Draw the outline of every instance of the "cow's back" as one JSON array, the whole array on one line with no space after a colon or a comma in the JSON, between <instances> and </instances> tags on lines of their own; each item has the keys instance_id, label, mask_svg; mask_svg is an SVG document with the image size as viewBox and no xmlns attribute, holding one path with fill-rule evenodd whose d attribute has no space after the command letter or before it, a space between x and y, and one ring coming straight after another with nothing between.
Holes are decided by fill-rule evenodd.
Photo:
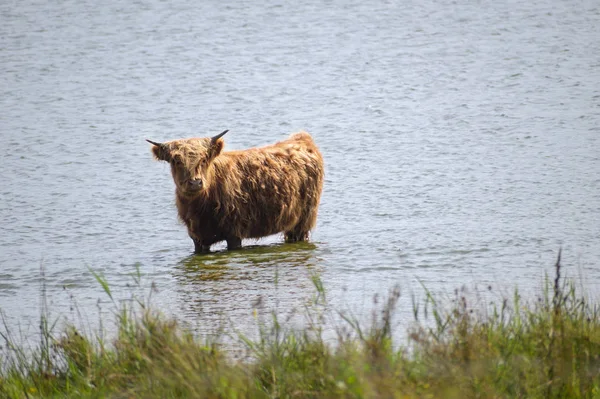
<instances>
[{"instance_id":1,"label":"cow's back","mask_svg":"<svg viewBox=\"0 0 600 399\"><path fill-rule=\"evenodd\" d=\"M288 139L266 147L222 153L214 162L220 178L213 194L216 204L215 215L221 230L217 235L232 236L243 238L258 238L293 229L299 223L305 223L309 231L314 225L322 188L324 171L322 157L312 138L308 133L302 132L291 135ZM304 221L307 217L313 220Z\"/></svg>"}]
</instances>

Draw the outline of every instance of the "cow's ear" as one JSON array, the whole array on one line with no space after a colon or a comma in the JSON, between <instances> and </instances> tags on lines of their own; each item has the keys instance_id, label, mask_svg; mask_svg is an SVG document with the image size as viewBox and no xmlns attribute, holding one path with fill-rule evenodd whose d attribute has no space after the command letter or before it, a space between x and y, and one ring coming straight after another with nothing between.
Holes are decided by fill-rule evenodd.
<instances>
[{"instance_id":1,"label":"cow's ear","mask_svg":"<svg viewBox=\"0 0 600 399\"><path fill-rule=\"evenodd\" d=\"M168 151L162 146L153 145L152 150L151 150L156 160L164 161L169 162L170 160L170 155Z\"/></svg>"},{"instance_id":2,"label":"cow's ear","mask_svg":"<svg viewBox=\"0 0 600 399\"><path fill-rule=\"evenodd\" d=\"M219 155L222 151L224 147L224 142L222 139L218 139L212 143L211 148L211 157L213 158Z\"/></svg>"},{"instance_id":3,"label":"cow's ear","mask_svg":"<svg viewBox=\"0 0 600 399\"><path fill-rule=\"evenodd\" d=\"M151 149L152 153L153 154L155 159L160 160L161 160L160 155L160 150L159 146L154 145Z\"/></svg>"}]
</instances>

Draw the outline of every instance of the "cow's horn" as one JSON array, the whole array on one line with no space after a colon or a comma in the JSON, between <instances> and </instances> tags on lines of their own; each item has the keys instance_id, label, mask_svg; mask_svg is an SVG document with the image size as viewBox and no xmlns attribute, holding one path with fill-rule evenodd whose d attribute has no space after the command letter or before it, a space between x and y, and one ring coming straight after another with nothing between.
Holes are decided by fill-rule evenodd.
<instances>
[{"instance_id":1,"label":"cow's horn","mask_svg":"<svg viewBox=\"0 0 600 399\"><path fill-rule=\"evenodd\" d=\"M230 130L226 130L221 133L211 138L211 142L215 142L229 131Z\"/></svg>"},{"instance_id":2,"label":"cow's horn","mask_svg":"<svg viewBox=\"0 0 600 399\"><path fill-rule=\"evenodd\" d=\"M146 141L154 145L159 147L163 146L163 143L160 143L156 142L146 139Z\"/></svg>"}]
</instances>

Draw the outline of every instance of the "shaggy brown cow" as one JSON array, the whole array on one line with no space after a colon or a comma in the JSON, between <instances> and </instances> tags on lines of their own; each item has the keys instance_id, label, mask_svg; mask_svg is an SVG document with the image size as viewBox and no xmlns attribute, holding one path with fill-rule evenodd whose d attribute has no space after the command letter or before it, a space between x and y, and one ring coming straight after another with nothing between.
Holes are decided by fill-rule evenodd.
<instances>
[{"instance_id":1,"label":"shaggy brown cow","mask_svg":"<svg viewBox=\"0 0 600 399\"><path fill-rule=\"evenodd\" d=\"M179 217L186 225L190 236L194 242L196 252L208 252L212 244L225 240L229 249L239 248L243 238L259 238L284 231L286 241L290 242L307 240L309 231L315 226L324 175L322 157L311 136L304 132L293 134L288 139L269 146L238 151L223 152L224 143L221 138L227 131L211 138L195 138L176 140L164 143L158 143L148 140L153 146L152 151L156 159L169 162L176 187L176 201Z\"/></svg>"}]
</instances>

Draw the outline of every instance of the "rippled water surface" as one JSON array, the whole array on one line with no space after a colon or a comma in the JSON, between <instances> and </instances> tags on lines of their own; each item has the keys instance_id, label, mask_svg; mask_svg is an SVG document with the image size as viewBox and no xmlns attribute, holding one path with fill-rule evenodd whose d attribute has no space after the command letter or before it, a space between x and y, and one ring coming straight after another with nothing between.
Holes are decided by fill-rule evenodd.
<instances>
[{"instance_id":1,"label":"rippled water surface","mask_svg":"<svg viewBox=\"0 0 600 399\"><path fill-rule=\"evenodd\" d=\"M600 292L600 8L595 1L363 1L345 0L289 2L158 1L126 2L63 1L39 2L27 0L0 3L0 307L10 326L34 326L40 310L41 268L51 310L57 314L97 320L98 302L108 299L87 268L92 268L107 277L116 298L129 298L137 264L144 280L157 284L152 300L159 309L209 330L225 318L243 329L253 325L252 310L258 305L289 310L302 306L314 293L311 275L320 275L332 304L359 314L370 312L373 295L400 283L404 299L421 289L419 281L433 291L449 292L463 285L489 285L508 292L517 284L525 290L538 286L562 245L567 275L580 277L588 293ZM326 179L318 223L310 244L288 245L279 236L248 242L246 249L195 256L184 227L177 222L172 183L168 167L152 160L145 138L156 140L212 135L228 128L227 149L240 149L275 142L300 129L311 131L326 160Z\"/></svg>"}]
</instances>

